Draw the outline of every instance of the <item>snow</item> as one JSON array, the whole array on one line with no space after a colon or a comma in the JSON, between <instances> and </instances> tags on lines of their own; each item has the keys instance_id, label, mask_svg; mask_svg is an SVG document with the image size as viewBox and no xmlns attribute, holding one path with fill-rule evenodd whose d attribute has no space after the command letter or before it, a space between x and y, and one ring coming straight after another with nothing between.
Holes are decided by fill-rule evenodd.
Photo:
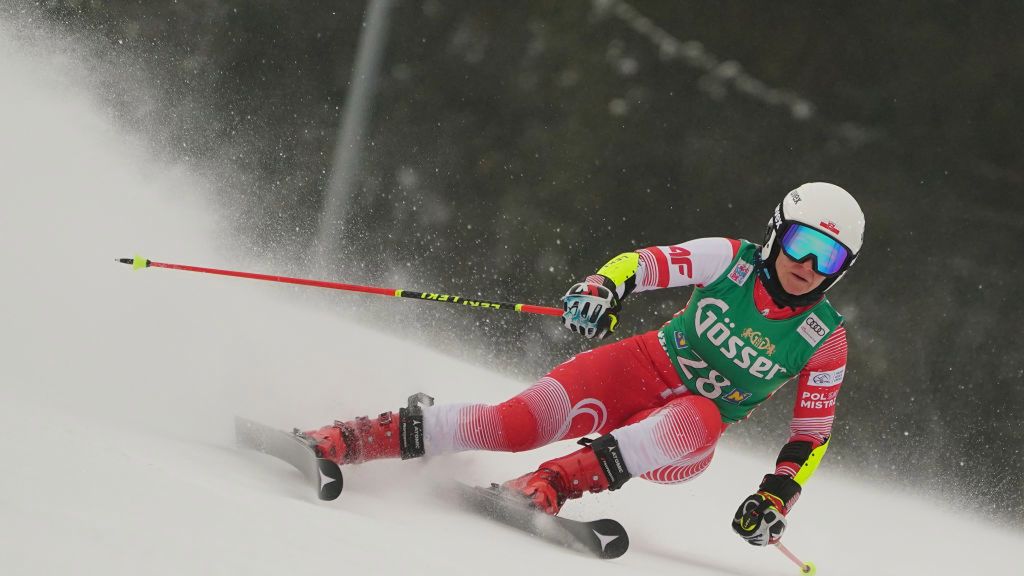
<instances>
[{"instance_id":1,"label":"snow","mask_svg":"<svg viewBox=\"0 0 1024 576\"><path fill-rule=\"evenodd\" d=\"M296 288L158 269L135 271L113 261L137 251L153 259L231 268L241 262L225 250L216 212L206 201L212 186L189 170L141 150L137 137L114 128L70 63L36 47L31 53L0 26L0 127L0 263L3 275L0 412L0 573L13 575L86 574L481 574L674 574L701 575L795 574L797 569L776 550L748 547L729 531L730 515L773 462L775 454L755 453L725 439L711 470L688 484L663 487L635 479L618 492L590 496L565 508L568 517L615 517L630 530L632 549L617 561L600 561L557 548L454 508L433 497L436 486L451 476L470 482L502 481L574 446L566 443L523 454L471 453L410 462L376 462L346 470L346 492L334 503L319 503L296 471L279 461L232 447L231 416L237 413L284 427L315 427L331 420L397 408L411 392L427 391L442 401L498 401L527 385L417 345L415 335L393 337L302 303ZM1011 557L1024 543L1024 536L960 509L959 504L839 475L825 462L791 517L785 542L797 554L816 563L821 575L1022 573Z\"/></svg>"}]
</instances>

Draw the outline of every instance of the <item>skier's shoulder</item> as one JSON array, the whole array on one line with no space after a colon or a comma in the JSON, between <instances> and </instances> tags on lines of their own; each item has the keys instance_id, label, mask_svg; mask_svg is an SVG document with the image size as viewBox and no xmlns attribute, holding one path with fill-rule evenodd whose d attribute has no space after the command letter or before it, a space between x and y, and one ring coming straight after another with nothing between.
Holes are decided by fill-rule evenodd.
<instances>
[{"instance_id":1,"label":"skier's shoulder","mask_svg":"<svg viewBox=\"0 0 1024 576\"><path fill-rule=\"evenodd\" d=\"M691 251L695 260L701 262L702 273L700 279L696 284L701 287L706 287L721 281L731 273L744 277L750 276L754 270L757 246L745 240L728 237L705 237L692 240L682 244Z\"/></svg>"},{"instance_id":2,"label":"skier's shoulder","mask_svg":"<svg viewBox=\"0 0 1024 576\"><path fill-rule=\"evenodd\" d=\"M726 237L702 237L689 240L664 248L668 260L675 264L679 264L680 276L678 285L695 285L699 287L707 286L722 277L735 263L744 246L743 241Z\"/></svg>"},{"instance_id":3,"label":"skier's shoulder","mask_svg":"<svg viewBox=\"0 0 1024 576\"><path fill-rule=\"evenodd\" d=\"M670 252L680 251L695 259L709 262L718 263L719 267L731 262L739 256L750 243L744 240L727 237L702 237L686 241L669 248Z\"/></svg>"},{"instance_id":4,"label":"skier's shoulder","mask_svg":"<svg viewBox=\"0 0 1024 576\"><path fill-rule=\"evenodd\" d=\"M845 339L845 318L834 305L827 296L824 296L820 302L812 308L813 310L828 313L831 318L837 332Z\"/></svg>"},{"instance_id":5,"label":"skier's shoulder","mask_svg":"<svg viewBox=\"0 0 1024 576\"><path fill-rule=\"evenodd\" d=\"M735 257L747 241L728 237L700 237L683 242L677 245L687 248L691 252L709 255Z\"/></svg>"},{"instance_id":6,"label":"skier's shoulder","mask_svg":"<svg viewBox=\"0 0 1024 576\"><path fill-rule=\"evenodd\" d=\"M812 338L819 341L814 356L819 359L822 357L841 356L845 365L847 342L845 319L834 307L826 297L810 308L804 317L804 325L800 329L807 329Z\"/></svg>"}]
</instances>

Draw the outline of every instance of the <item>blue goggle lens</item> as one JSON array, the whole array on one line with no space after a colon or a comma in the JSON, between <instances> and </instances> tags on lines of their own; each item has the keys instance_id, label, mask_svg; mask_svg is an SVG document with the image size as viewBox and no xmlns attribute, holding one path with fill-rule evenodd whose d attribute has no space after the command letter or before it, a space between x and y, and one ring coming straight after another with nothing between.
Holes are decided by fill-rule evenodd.
<instances>
[{"instance_id":1,"label":"blue goggle lens","mask_svg":"<svg viewBox=\"0 0 1024 576\"><path fill-rule=\"evenodd\" d=\"M811 257L816 272L825 276L831 276L841 271L850 257L849 250L835 239L817 230L801 224L791 224L785 232L781 241L781 248L792 260L799 262Z\"/></svg>"}]
</instances>

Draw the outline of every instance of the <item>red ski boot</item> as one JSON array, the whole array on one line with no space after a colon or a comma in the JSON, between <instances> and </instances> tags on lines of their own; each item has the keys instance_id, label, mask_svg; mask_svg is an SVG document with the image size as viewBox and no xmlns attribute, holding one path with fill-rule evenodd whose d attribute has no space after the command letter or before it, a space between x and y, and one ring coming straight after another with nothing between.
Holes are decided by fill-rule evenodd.
<instances>
[{"instance_id":1,"label":"red ski boot","mask_svg":"<svg viewBox=\"0 0 1024 576\"><path fill-rule=\"evenodd\" d=\"M424 452L422 405L432 405L434 399L421 393L410 396L407 408L401 408L398 413L386 412L372 420L367 417L359 417L349 421L337 421L320 429L303 433L311 442L318 457L325 458L339 464L355 464L383 458L398 458L407 459L422 456Z\"/></svg>"},{"instance_id":2,"label":"red ski boot","mask_svg":"<svg viewBox=\"0 0 1024 576\"><path fill-rule=\"evenodd\" d=\"M566 500L580 498L584 492L596 493L620 488L631 476L623 463L617 442L612 435L605 435L591 442L585 438L579 442L587 447L570 454L544 463L535 471L504 483L505 488L521 493L537 508L551 515L557 515Z\"/></svg>"}]
</instances>

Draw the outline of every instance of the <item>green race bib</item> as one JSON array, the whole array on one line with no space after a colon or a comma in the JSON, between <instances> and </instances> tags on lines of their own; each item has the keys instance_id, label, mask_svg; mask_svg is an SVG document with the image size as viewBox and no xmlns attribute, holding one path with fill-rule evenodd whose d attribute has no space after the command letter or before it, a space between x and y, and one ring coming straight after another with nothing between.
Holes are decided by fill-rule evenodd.
<instances>
[{"instance_id":1,"label":"green race bib","mask_svg":"<svg viewBox=\"0 0 1024 576\"><path fill-rule=\"evenodd\" d=\"M665 396L682 393L684 388L713 400L727 423L741 420L791 378L796 376L827 336L842 324L842 319L826 298L800 315L782 320L768 320L755 307L753 296L755 281L754 256L758 246L743 240L741 246L726 272L705 287L695 289L686 308L660 330L659 337L683 383L683 387L665 392Z\"/></svg>"}]
</instances>

